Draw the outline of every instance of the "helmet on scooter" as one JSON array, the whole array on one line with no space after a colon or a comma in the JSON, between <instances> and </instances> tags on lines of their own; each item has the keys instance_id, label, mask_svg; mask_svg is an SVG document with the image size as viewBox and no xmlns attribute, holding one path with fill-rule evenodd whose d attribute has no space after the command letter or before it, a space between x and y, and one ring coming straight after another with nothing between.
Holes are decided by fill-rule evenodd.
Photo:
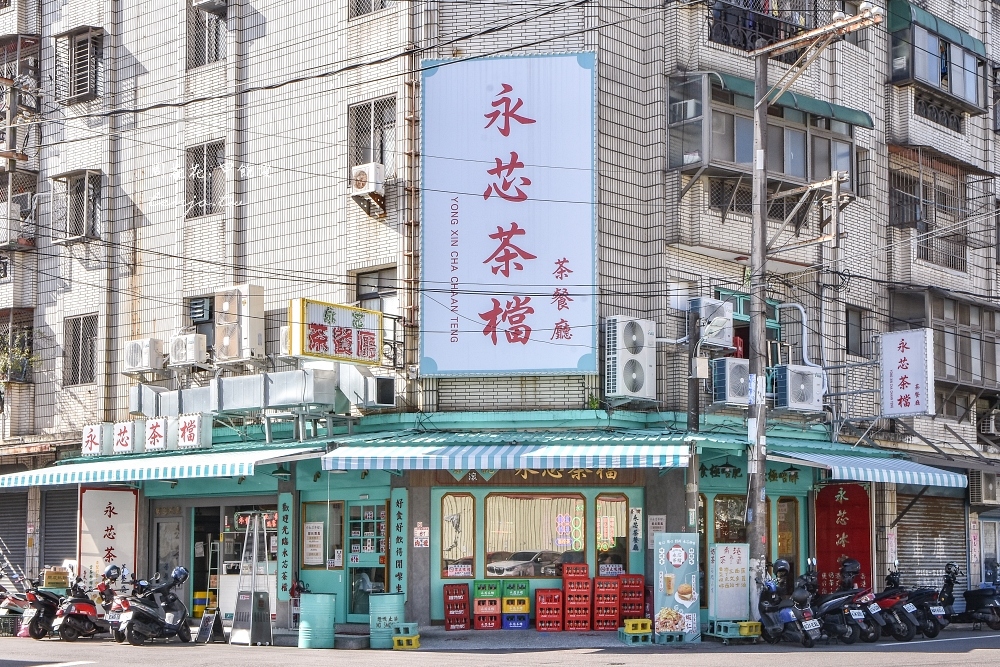
<instances>
[{"instance_id":1,"label":"helmet on scooter","mask_svg":"<svg viewBox=\"0 0 1000 667\"><path fill-rule=\"evenodd\" d=\"M178 566L172 571L171 576L176 585L183 584L187 580L188 576L188 571L183 566Z\"/></svg>"},{"instance_id":2,"label":"helmet on scooter","mask_svg":"<svg viewBox=\"0 0 1000 667\"><path fill-rule=\"evenodd\" d=\"M811 596L808 590L802 587L797 587L793 592L791 597L792 597L793 602L799 605L807 604L809 601Z\"/></svg>"},{"instance_id":3,"label":"helmet on scooter","mask_svg":"<svg viewBox=\"0 0 1000 667\"><path fill-rule=\"evenodd\" d=\"M784 559L777 559L773 564L773 569L776 574L787 574L791 571L791 567L788 561Z\"/></svg>"},{"instance_id":4,"label":"helmet on scooter","mask_svg":"<svg viewBox=\"0 0 1000 667\"><path fill-rule=\"evenodd\" d=\"M860 574L861 570L861 566L860 562L852 558L846 558L841 565L841 574L848 576L855 576Z\"/></svg>"},{"instance_id":5,"label":"helmet on scooter","mask_svg":"<svg viewBox=\"0 0 1000 667\"><path fill-rule=\"evenodd\" d=\"M959 573L959 569L957 565L952 562L948 562L945 567L945 571L946 575L950 576L957 577Z\"/></svg>"},{"instance_id":6,"label":"helmet on scooter","mask_svg":"<svg viewBox=\"0 0 1000 667\"><path fill-rule=\"evenodd\" d=\"M104 577L113 582L117 580L121 575L121 569L117 565L111 564L104 571Z\"/></svg>"}]
</instances>

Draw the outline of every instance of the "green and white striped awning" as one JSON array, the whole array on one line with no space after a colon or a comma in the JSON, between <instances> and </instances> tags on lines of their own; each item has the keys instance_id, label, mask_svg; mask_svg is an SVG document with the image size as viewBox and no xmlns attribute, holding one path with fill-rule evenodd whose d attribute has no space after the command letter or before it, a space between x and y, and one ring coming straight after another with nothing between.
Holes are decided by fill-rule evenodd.
<instances>
[{"instance_id":1,"label":"green and white striped awning","mask_svg":"<svg viewBox=\"0 0 1000 667\"><path fill-rule=\"evenodd\" d=\"M687 466L688 448L681 436L587 431L583 433L491 432L408 434L382 439L382 444L371 440L343 445L322 457L323 470L481 470L524 469L623 468L658 468Z\"/></svg>"},{"instance_id":2,"label":"green and white striped awning","mask_svg":"<svg viewBox=\"0 0 1000 667\"><path fill-rule=\"evenodd\" d=\"M42 469L4 475L0 475L0 488L52 485L87 484L244 476L252 476L256 466L300 459L304 457L319 457L326 448L312 447L240 450L214 453L180 453L151 457L134 456L106 457L90 462L66 464Z\"/></svg>"},{"instance_id":3,"label":"green and white striped awning","mask_svg":"<svg viewBox=\"0 0 1000 667\"><path fill-rule=\"evenodd\" d=\"M807 466L827 469L829 479L840 480L862 481L962 488L967 487L967 477L963 474L952 472L910 461L896 458L881 458L772 450L769 455L773 454L786 460L793 460Z\"/></svg>"}]
</instances>

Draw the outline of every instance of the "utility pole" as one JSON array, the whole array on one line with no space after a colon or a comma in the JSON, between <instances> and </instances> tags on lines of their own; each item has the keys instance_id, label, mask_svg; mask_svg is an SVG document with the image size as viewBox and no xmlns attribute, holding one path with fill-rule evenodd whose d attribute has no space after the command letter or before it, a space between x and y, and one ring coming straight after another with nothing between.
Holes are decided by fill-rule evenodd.
<instances>
[{"instance_id":1,"label":"utility pole","mask_svg":"<svg viewBox=\"0 0 1000 667\"><path fill-rule=\"evenodd\" d=\"M688 368L689 372L688 385L687 429L688 435L698 433L700 426L700 381L696 369L698 346L701 335L700 311L691 308L688 312ZM684 532L698 533L699 469L699 460L697 450L697 441L692 438L689 442L689 458L686 488L686 526Z\"/></svg>"}]
</instances>

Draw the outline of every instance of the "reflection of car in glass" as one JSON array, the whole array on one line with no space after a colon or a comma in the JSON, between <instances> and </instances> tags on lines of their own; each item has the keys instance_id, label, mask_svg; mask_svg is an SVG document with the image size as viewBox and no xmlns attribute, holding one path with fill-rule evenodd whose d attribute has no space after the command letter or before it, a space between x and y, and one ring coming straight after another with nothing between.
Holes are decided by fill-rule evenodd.
<instances>
[{"instance_id":1,"label":"reflection of car in glass","mask_svg":"<svg viewBox=\"0 0 1000 667\"><path fill-rule=\"evenodd\" d=\"M539 575L551 577L562 577L562 565L568 563L585 563L585 553L582 551L568 551L561 554L556 554L556 559L540 568Z\"/></svg>"},{"instance_id":2,"label":"reflection of car in glass","mask_svg":"<svg viewBox=\"0 0 1000 667\"><path fill-rule=\"evenodd\" d=\"M511 577L522 576L536 576L541 575L544 569L553 565L559 554L551 551L524 551L511 554L505 559L492 562L487 565L487 573L491 576ZM501 554L492 554L496 556Z\"/></svg>"}]
</instances>

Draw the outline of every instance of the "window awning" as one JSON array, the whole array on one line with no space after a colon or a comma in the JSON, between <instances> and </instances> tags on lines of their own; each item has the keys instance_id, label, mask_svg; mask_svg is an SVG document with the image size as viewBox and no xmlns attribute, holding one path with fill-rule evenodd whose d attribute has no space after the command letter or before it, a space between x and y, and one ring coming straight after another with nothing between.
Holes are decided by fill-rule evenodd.
<instances>
[{"instance_id":1,"label":"window awning","mask_svg":"<svg viewBox=\"0 0 1000 667\"><path fill-rule=\"evenodd\" d=\"M914 462L895 458L881 458L800 452L794 451L773 450L768 453L769 457L773 454L784 459L793 459L804 465L828 470L830 479L842 480L880 482L961 488L967 487L967 479L965 475L940 469Z\"/></svg>"},{"instance_id":2,"label":"window awning","mask_svg":"<svg viewBox=\"0 0 1000 667\"><path fill-rule=\"evenodd\" d=\"M803 112L844 122L853 125L872 129L874 124L870 115L865 112L804 95L798 93L786 92L774 103L780 106L796 109ZM754 84L751 80L727 74L713 72L720 80L724 88L740 95L753 98L755 93Z\"/></svg>"},{"instance_id":3,"label":"window awning","mask_svg":"<svg viewBox=\"0 0 1000 667\"><path fill-rule=\"evenodd\" d=\"M479 432L405 433L389 437L370 436L347 442L323 457L322 466L324 470L466 470L604 468L658 468L687 466L688 448L681 435L622 433L600 431L581 432Z\"/></svg>"},{"instance_id":4,"label":"window awning","mask_svg":"<svg viewBox=\"0 0 1000 667\"><path fill-rule=\"evenodd\" d=\"M985 58L986 52L984 43L958 27L904 0L891 0L888 4L887 30L890 34L906 28L913 24L917 24L937 34L950 42L961 46Z\"/></svg>"},{"instance_id":5,"label":"window awning","mask_svg":"<svg viewBox=\"0 0 1000 667\"><path fill-rule=\"evenodd\" d=\"M310 446L200 453L174 452L170 454L151 457L133 456L123 456L116 458L103 458L97 461L59 465L53 467L4 475L0 475L0 488L74 484L91 484L196 478L207 478L241 476L253 476L255 466L309 458L317 458L325 451L325 447Z\"/></svg>"}]
</instances>

